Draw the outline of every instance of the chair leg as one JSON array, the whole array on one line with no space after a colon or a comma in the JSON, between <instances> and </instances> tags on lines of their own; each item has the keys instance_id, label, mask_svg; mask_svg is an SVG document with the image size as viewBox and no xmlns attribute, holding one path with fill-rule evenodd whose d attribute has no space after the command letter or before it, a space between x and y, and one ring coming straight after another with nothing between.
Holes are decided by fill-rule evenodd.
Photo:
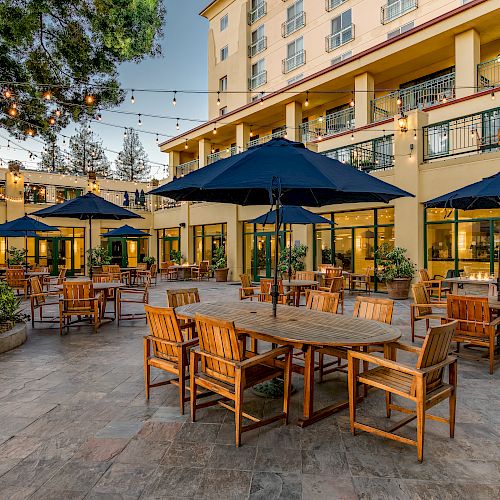
<instances>
[{"instance_id":1,"label":"chair leg","mask_svg":"<svg viewBox=\"0 0 500 500\"><path fill-rule=\"evenodd\" d=\"M424 437L425 429L425 400L424 381L423 377L416 377L417 381L416 386L416 391L417 401L416 405L417 427L417 453L418 461L423 462Z\"/></svg>"},{"instance_id":2,"label":"chair leg","mask_svg":"<svg viewBox=\"0 0 500 500\"><path fill-rule=\"evenodd\" d=\"M494 365L495 345L495 336L494 334L490 334L489 351L489 373L490 375L494 373Z\"/></svg>"},{"instance_id":3,"label":"chair leg","mask_svg":"<svg viewBox=\"0 0 500 500\"><path fill-rule=\"evenodd\" d=\"M149 354L149 341L148 339L144 339L144 373L145 389L146 399L149 400L150 392L150 366L148 362Z\"/></svg>"},{"instance_id":4,"label":"chair leg","mask_svg":"<svg viewBox=\"0 0 500 500\"><path fill-rule=\"evenodd\" d=\"M319 361L319 381L320 383L323 382L324 361L324 354L322 353L318 353Z\"/></svg>"},{"instance_id":5,"label":"chair leg","mask_svg":"<svg viewBox=\"0 0 500 500\"><path fill-rule=\"evenodd\" d=\"M386 391L385 390L386 409L386 414L387 418L390 418L391 416L391 410L390 406L392 401L392 395L390 392Z\"/></svg>"},{"instance_id":6,"label":"chair leg","mask_svg":"<svg viewBox=\"0 0 500 500\"><path fill-rule=\"evenodd\" d=\"M356 406L357 394L356 387L357 373L359 369L359 361L348 356L348 382L349 400L350 422L351 433L355 436L355 427L354 425L356 421Z\"/></svg>"},{"instance_id":7,"label":"chair leg","mask_svg":"<svg viewBox=\"0 0 500 500\"><path fill-rule=\"evenodd\" d=\"M196 357L194 352L191 352L190 359L190 399L191 419L192 423L196 421L196 400L197 388L195 380Z\"/></svg>"},{"instance_id":8,"label":"chair leg","mask_svg":"<svg viewBox=\"0 0 500 500\"><path fill-rule=\"evenodd\" d=\"M410 315L411 331L412 343L416 342L415 341L415 320L413 312L411 312ZM413 311L413 308L412 309Z\"/></svg>"},{"instance_id":9,"label":"chair leg","mask_svg":"<svg viewBox=\"0 0 500 500\"><path fill-rule=\"evenodd\" d=\"M285 360L284 375L284 384L283 407L283 413L285 414L284 421L285 424L288 424L289 418L289 406L291 387L291 382L292 360L292 352L290 351L286 356Z\"/></svg>"},{"instance_id":10,"label":"chair leg","mask_svg":"<svg viewBox=\"0 0 500 500\"><path fill-rule=\"evenodd\" d=\"M455 425L456 411L456 396L457 374L457 364L456 362L449 365L449 384L453 387L453 391L449 399L449 420L450 434L450 438L454 438Z\"/></svg>"},{"instance_id":11,"label":"chair leg","mask_svg":"<svg viewBox=\"0 0 500 500\"><path fill-rule=\"evenodd\" d=\"M243 392L244 376L242 373L241 369L236 370L235 383L235 443L236 447L239 447L241 443L242 411L243 399Z\"/></svg>"},{"instance_id":12,"label":"chair leg","mask_svg":"<svg viewBox=\"0 0 500 500\"><path fill-rule=\"evenodd\" d=\"M178 367L179 391L179 396L180 410L182 415L184 415L185 388L185 353L179 348Z\"/></svg>"}]
</instances>

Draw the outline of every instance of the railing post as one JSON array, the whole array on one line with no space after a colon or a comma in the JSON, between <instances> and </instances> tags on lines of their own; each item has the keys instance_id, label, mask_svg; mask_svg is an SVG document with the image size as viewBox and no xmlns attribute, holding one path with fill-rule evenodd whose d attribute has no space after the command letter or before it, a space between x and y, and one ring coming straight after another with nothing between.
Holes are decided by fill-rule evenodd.
<instances>
[{"instance_id":1,"label":"railing post","mask_svg":"<svg viewBox=\"0 0 500 500\"><path fill-rule=\"evenodd\" d=\"M455 36L455 48L456 98L466 97L475 93L478 87L477 76L477 68L480 61L480 37L478 32L473 29L471 29Z\"/></svg>"}]
</instances>

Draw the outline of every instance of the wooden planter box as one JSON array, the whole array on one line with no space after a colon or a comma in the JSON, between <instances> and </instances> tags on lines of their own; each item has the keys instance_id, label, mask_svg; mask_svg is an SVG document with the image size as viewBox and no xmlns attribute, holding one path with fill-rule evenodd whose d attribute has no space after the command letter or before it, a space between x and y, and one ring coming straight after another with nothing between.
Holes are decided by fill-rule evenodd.
<instances>
[{"instance_id":1,"label":"wooden planter box","mask_svg":"<svg viewBox=\"0 0 500 500\"><path fill-rule=\"evenodd\" d=\"M228 276L229 268L224 268L222 269L216 269L214 270L214 274L216 282L226 282L228 278Z\"/></svg>"},{"instance_id":2,"label":"wooden planter box","mask_svg":"<svg viewBox=\"0 0 500 500\"><path fill-rule=\"evenodd\" d=\"M398 278L387 282L387 290L389 298L399 300L403 299L407 299L409 295L411 280L410 278Z\"/></svg>"}]
</instances>

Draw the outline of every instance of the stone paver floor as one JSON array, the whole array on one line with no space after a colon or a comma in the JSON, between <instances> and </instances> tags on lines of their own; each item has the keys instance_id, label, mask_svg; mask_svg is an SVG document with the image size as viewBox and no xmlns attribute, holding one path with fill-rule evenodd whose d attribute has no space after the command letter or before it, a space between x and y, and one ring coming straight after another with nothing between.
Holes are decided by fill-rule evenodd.
<instances>
[{"instance_id":1,"label":"stone paver floor","mask_svg":"<svg viewBox=\"0 0 500 500\"><path fill-rule=\"evenodd\" d=\"M85 327L72 329L68 336L60 337L56 329L38 327L30 331L27 344L0 357L0 499L68 499L239 498L265 499L436 498L463 498L486 499L500 497L500 367L493 376L487 375L487 361L469 357L459 361L459 386L456 437L452 441L444 424L427 421L424 464L418 464L414 448L366 434L352 436L349 432L347 410L302 430L294 424L301 412L302 379L296 375L293 382L298 391L292 398L292 422L289 426L271 425L243 435L243 446L237 450L233 445L233 414L218 407L200 411L198 422L191 423L188 415L182 416L178 412L176 386L154 388L149 403L144 398L142 336L148 329L143 321L104 325L96 336ZM198 284L203 301L237 300L237 285L206 283ZM316 386L319 402L346 396L346 375L339 374ZM359 414L367 420L385 424L383 394L374 392L360 405ZM246 406L253 412L267 414L276 410L280 402L260 399L248 392ZM401 326L406 342L409 336L409 307L407 301L396 303L394 324ZM190 283L159 283L152 291L151 304L165 305L165 288L196 286ZM436 411L444 415L448 409L445 402ZM410 435L416 428L411 424L404 432ZM350 297L346 315L353 311Z\"/></svg>"}]
</instances>

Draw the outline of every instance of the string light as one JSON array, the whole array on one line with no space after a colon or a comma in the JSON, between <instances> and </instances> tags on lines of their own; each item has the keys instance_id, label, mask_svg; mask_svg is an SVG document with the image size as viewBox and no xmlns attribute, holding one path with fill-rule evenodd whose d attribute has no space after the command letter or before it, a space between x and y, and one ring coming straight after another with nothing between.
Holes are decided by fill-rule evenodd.
<instances>
[{"instance_id":1,"label":"string light","mask_svg":"<svg viewBox=\"0 0 500 500\"><path fill-rule=\"evenodd\" d=\"M15 117L17 115L17 111L15 107L11 107L10 109L9 107L8 113L11 117Z\"/></svg>"},{"instance_id":2,"label":"string light","mask_svg":"<svg viewBox=\"0 0 500 500\"><path fill-rule=\"evenodd\" d=\"M56 122L55 118L54 117L50 117L49 120L48 119L50 125L54 125Z\"/></svg>"},{"instance_id":3,"label":"string light","mask_svg":"<svg viewBox=\"0 0 500 500\"><path fill-rule=\"evenodd\" d=\"M124 133L123 136L125 140L127 137L127 129L125 128L124 131Z\"/></svg>"},{"instance_id":4,"label":"string light","mask_svg":"<svg viewBox=\"0 0 500 500\"><path fill-rule=\"evenodd\" d=\"M99 112L96 116L96 118L99 122L100 121L102 120L102 116Z\"/></svg>"},{"instance_id":5,"label":"string light","mask_svg":"<svg viewBox=\"0 0 500 500\"><path fill-rule=\"evenodd\" d=\"M132 88L132 92L130 100L133 105L135 102L134 91Z\"/></svg>"},{"instance_id":6,"label":"string light","mask_svg":"<svg viewBox=\"0 0 500 500\"><path fill-rule=\"evenodd\" d=\"M354 93L353 95L352 93L350 104L349 102L350 107L354 107L355 105Z\"/></svg>"},{"instance_id":7,"label":"string light","mask_svg":"<svg viewBox=\"0 0 500 500\"><path fill-rule=\"evenodd\" d=\"M159 139L158 134L156 134L156 142L158 145Z\"/></svg>"},{"instance_id":8,"label":"string light","mask_svg":"<svg viewBox=\"0 0 500 500\"><path fill-rule=\"evenodd\" d=\"M214 123L213 134L214 135L218 134L217 133L216 123L215 125Z\"/></svg>"},{"instance_id":9,"label":"string light","mask_svg":"<svg viewBox=\"0 0 500 500\"><path fill-rule=\"evenodd\" d=\"M34 137L35 133L33 129L32 128L28 128L26 132L27 135L32 137L33 135Z\"/></svg>"},{"instance_id":10,"label":"string light","mask_svg":"<svg viewBox=\"0 0 500 500\"><path fill-rule=\"evenodd\" d=\"M172 105L175 107L177 103L176 97L177 91L174 91L174 93L172 101Z\"/></svg>"},{"instance_id":11,"label":"string light","mask_svg":"<svg viewBox=\"0 0 500 500\"><path fill-rule=\"evenodd\" d=\"M142 125L141 114L139 114L138 117L138 123L137 121L138 126L141 126Z\"/></svg>"},{"instance_id":12,"label":"string light","mask_svg":"<svg viewBox=\"0 0 500 500\"><path fill-rule=\"evenodd\" d=\"M189 145L188 147L188 140L186 137L184 148L187 149L188 149Z\"/></svg>"},{"instance_id":13,"label":"string light","mask_svg":"<svg viewBox=\"0 0 500 500\"><path fill-rule=\"evenodd\" d=\"M43 93L43 98L46 100L51 100L52 98L52 94L50 90L48 90Z\"/></svg>"},{"instance_id":14,"label":"string light","mask_svg":"<svg viewBox=\"0 0 500 500\"><path fill-rule=\"evenodd\" d=\"M416 142L417 138L417 131L418 130L414 129L414 139Z\"/></svg>"},{"instance_id":15,"label":"string light","mask_svg":"<svg viewBox=\"0 0 500 500\"><path fill-rule=\"evenodd\" d=\"M355 141L353 140L355 139L354 134L351 134L351 141Z\"/></svg>"},{"instance_id":16,"label":"string light","mask_svg":"<svg viewBox=\"0 0 500 500\"><path fill-rule=\"evenodd\" d=\"M401 106L402 102L402 100L399 94L398 93L397 104L399 106Z\"/></svg>"},{"instance_id":17,"label":"string light","mask_svg":"<svg viewBox=\"0 0 500 500\"><path fill-rule=\"evenodd\" d=\"M177 119L176 124L176 128L178 131L180 127L179 123L179 119Z\"/></svg>"},{"instance_id":18,"label":"string light","mask_svg":"<svg viewBox=\"0 0 500 500\"><path fill-rule=\"evenodd\" d=\"M90 106L90 105L94 104L95 100L95 97L93 95L89 94L85 96L85 103Z\"/></svg>"},{"instance_id":19,"label":"string light","mask_svg":"<svg viewBox=\"0 0 500 500\"><path fill-rule=\"evenodd\" d=\"M12 92L8 89L7 88L4 92L4 97L8 99L10 99L12 96Z\"/></svg>"},{"instance_id":20,"label":"string light","mask_svg":"<svg viewBox=\"0 0 500 500\"><path fill-rule=\"evenodd\" d=\"M217 106L220 106L221 102L220 99L220 93L218 90L217 95Z\"/></svg>"},{"instance_id":21,"label":"string light","mask_svg":"<svg viewBox=\"0 0 500 500\"><path fill-rule=\"evenodd\" d=\"M445 97L443 97L442 102L442 103L446 103L447 102L447 98Z\"/></svg>"},{"instance_id":22,"label":"string light","mask_svg":"<svg viewBox=\"0 0 500 500\"><path fill-rule=\"evenodd\" d=\"M309 105L309 91L306 92L305 106L308 107Z\"/></svg>"},{"instance_id":23,"label":"string light","mask_svg":"<svg viewBox=\"0 0 500 500\"><path fill-rule=\"evenodd\" d=\"M55 114L58 118L59 117L61 116L61 111L58 109L56 109Z\"/></svg>"},{"instance_id":24,"label":"string light","mask_svg":"<svg viewBox=\"0 0 500 500\"><path fill-rule=\"evenodd\" d=\"M495 100L495 94L494 90L491 94L491 99L494 100Z\"/></svg>"}]
</instances>

